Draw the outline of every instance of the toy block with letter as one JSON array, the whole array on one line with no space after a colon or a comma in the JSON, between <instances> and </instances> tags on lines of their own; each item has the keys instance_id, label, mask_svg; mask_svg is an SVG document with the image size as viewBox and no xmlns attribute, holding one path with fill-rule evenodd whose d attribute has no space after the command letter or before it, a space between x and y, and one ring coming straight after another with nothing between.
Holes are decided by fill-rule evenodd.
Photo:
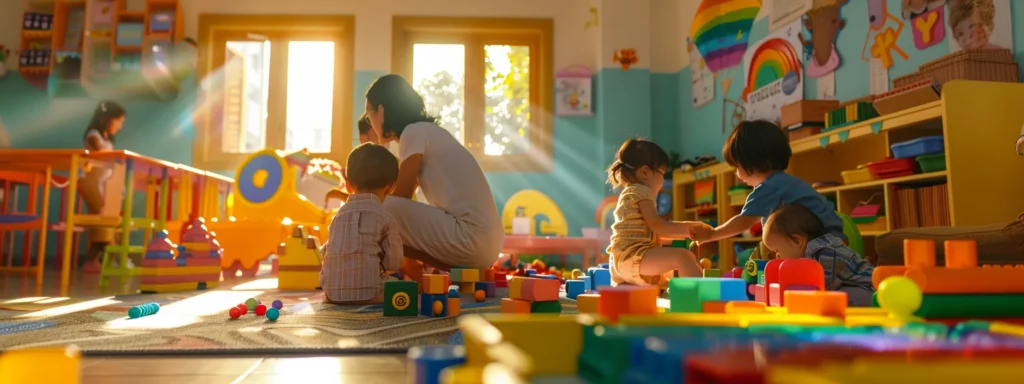
<instances>
[{"instance_id":1,"label":"toy block with letter","mask_svg":"<svg viewBox=\"0 0 1024 384\"><path fill-rule=\"evenodd\" d=\"M418 312L418 305L417 296L418 292L417 283L413 281L385 281L384 294L384 307L383 312L384 316L416 316Z\"/></svg>"}]
</instances>

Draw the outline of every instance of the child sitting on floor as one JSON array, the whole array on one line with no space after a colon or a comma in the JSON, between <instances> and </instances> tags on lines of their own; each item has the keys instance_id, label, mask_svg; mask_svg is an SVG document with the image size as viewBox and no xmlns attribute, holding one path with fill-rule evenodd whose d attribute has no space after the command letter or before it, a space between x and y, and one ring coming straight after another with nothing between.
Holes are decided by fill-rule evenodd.
<instances>
[{"instance_id":1,"label":"child sitting on floor","mask_svg":"<svg viewBox=\"0 0 1024 384\"><path fill-rule=\"evenodd\" d=\"M383 146L367 143L355 148L349 156L345 172L346 186L351 193L330 224L328 241L322 246L323 260L320 281L328 301L343 304L367 304L383 302L383 290L388 271L398 271L403 259L403 247L395 221L384 209L382 202L396 184L399 165L396 157Z\"/></svg>"},{"instance_id":2,"label":"child sitting on floor","mask_svg":"<svg viewBox=\"0 0 1024 384\"><path fill-rule=\"evenodd\" d=\"M631 139L625 142L617 153L617 159L607 170L609 183L615 188L622 188L614 214L615 222L611 227L612 231L611 242L607 250L613 284L634 284L638 285L661 284L661 275L674 270L683 277L697 277L703 274L694 254L684 248L662 248L658 237L678 239L689 238L691 229L707 225L700 222L677 222L667 221L659 215L654 200L661 188L669 165L669 156L656 144L647 140Z\"/></svg>"},{"instance_id":3,"label":"child sitting on floor","mask_svg":"<svg viewBox=\"0 0 1024 384\"><path fill-rule=\"evenodd\" d=\"M844 244L843 240L826 230L817 216L804 206L793 204L784 206L770 215L764 228L764 244L782 260L805 258L810 258L821 264L824 270L825 286L827 290L847 292L850 306L871 306L873 290L872 282L873 265Z\"/></svg>"}]
</instances>

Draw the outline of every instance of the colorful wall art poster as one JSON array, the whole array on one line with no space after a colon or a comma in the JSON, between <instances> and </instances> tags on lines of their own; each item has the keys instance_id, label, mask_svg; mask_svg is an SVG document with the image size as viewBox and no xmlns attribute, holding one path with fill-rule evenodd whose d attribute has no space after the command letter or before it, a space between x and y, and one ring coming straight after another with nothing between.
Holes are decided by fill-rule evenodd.
<instances>
[{"instance_id":1,"label":"colorful wall art poster","mask_svg":"<svg viewBox=\"0 0 1024 384\"><path fill-rule=\"evenodd\" d=\"M910 58L907 54L897 43L905 24L899 17L893 15L889 12L887 0L866 0L868 9L867 21L869 26L865 44L862 50L862 60L869 62L873 59L879 59L885 68L891 68L895 62L895 57L899 57L905 61Z\"/></svg>"},{"instance_id":2,"label":"colorful wall art poster","mask_svg":"<svg viewBox=\"0 0 1024 384\"><path fill-rule=\"evenodd\" d=\"M690 83L691 81L692 103L695 108L701 107L709 103L715 99L715 87L716 87L714 75L708 67L701 56L699 51L695 48L690 39L688 37L687 42L687 49L689 57L691 76Z\"/></svg>"},{"instance_id":3,"label":"colorful wall art poster","mask_svg":"<svg viewBox=\"0 0 1024 384\"><path fill-rule=\"evenodd\" d=\"M749 49L744 56L744 72L746 76L746 83L742 93L745 106L747 119L764 119L777 122L781 117L781 107L803 99L804 77L798 48L801 44L799 35L801 31L801 22L797 20L789 25L772 32L766 37Z\"/></svg>"},{"instance_id":4,"label":"colorful wall art poster","mask_svg":"<svg viewBox=\"0 0 1024 384\"><path fill-rule=\"evenodd\" d=\"M589 116L593 114L592 105L592 73L590 69L584 66L578 65L565 68L556 73L556 115L561 116Z\"/></svg>"},{"instance_id":5,"label":"colorful wall art poster","mask_svg":"<svg viewBox=\"0 0 1024 384\"><path fill-rule=\"evenodd\" d=\"M787 26L794 21L798 20L813 7L813 0L765 0L765 6L769 8L769 30L776 30L783 26Z\"/></svg>"},{"instance_id":6,"label":"colorful wall art poster","mask_svg":"<svg viewBox=\"0 0 1024 384\"><path fill-rule=\"evenodd\" d=\"M1009 0L947 0L948 8L946 15L948 22L947 32L953 38L949 38L950 52L956 52L962 49L996 48L1013 49L1012 33L1013 35Z\"/></svg>"},{"instance_id":7,"label":"colorful wall art poster","mask_svg":"<svg viewBox=\"0 0 1024 384\"><path fill-rule=\"evenodd\" d=\"M807 61L807 77L817 78L834 72L840 65L840 57L835 45L838 34L845 26L846 22L841 16L841 8L847 4L848 0L825 0L810 10L804 18L804 28L811 33L811 37L807 39L803 37L802 33L798 35L802 46L811 53Z\"/></svg>"},{"instance_id":8,"label":"colorful wall art poster","mask_svg":"<svg viewBox=\"0 0 1024 384\"><path fill-rule=\"evenodd\" d=\"M933 9L912 17L910 23L915 47L919 50L923 50L929 48L942 42L946 38L945 8L940 6L940 7Z\"/></svg>"}]
</instances>

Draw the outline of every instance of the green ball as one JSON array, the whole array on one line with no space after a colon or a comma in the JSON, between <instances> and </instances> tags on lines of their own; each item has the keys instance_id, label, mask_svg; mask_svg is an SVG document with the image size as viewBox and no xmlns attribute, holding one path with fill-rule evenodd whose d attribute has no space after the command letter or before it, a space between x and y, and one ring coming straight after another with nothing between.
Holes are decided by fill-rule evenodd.
<instances>
[{"instance_id":1,"label":"green ball","mask_svg":"<svg viewBox=\"0 0 1024 384\"><path fill-rule=\"evenodd\" d=\"M265 315L269 321L276 321L279 317L280 316L280 312L277 308L271 307L267 309L267 311Z\"/></svg>"},{"instance_id":2,"label":"green ball","mask_svg":"<svg viewBox=\"0 0 1024 384\"><path fill-rule=\"evenodd\" d=\"M260 303L259 302L256 298L250 298L245 301L245 304L249 310L250 311L254 311L256 306Z\"/></svg>"}]
</instances>

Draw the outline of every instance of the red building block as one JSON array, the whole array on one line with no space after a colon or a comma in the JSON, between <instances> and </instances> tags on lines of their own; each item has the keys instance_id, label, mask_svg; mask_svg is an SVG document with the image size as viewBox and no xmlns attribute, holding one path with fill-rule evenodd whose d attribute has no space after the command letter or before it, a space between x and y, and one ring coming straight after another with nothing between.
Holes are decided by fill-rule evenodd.
<instances>
[{"instance_id":1,"label":"red building block","mask_svg":"<svg viewBox=\"0 0 1024 384\"><path fill-rule=\"evenodd\" d=\"M559 290L561 285L559 281L554 279L531 278L527 278L523 283L521 294L522 300L535 301L557 301L559 298Z\"/></svg>"},{"instance_id":2,"label":"red building block","mask_svg":"<svg viewBox=\"0 0 1024 384\"><path fill-rule=\"evenodd\" d=\"M652 315L657 314L657 299L659 292L659 288L655 286L643 286L622 285L615 287L602 287L599 291L598 313L614 323L620 315Z\"/></svg>"},{"instance_id":3,"label":"red building block","mask_svg":"<svg viewBox=\"0 0 1024 384\"><path fill-rule=\"evenodd\" d=\"M784 292L788 290L824 290L824 272L821 266L817 261L810 259L803 259L781 260L776 259L768 262L764 272L767 294L768 306L784 306Z\"/></svg>"},{"instance_id":4,"label":"red building block","mask_svg":"<svg viewBox=\"0 0 1024 384\"><path fill-rule=\"evenodd\" d=\"M524 300L505 298L501 299L501 313L512 314L531 314L531 302Z\"/></svg>"},{"instance_id":5,"label":"red building block","mask_svg":"<svg viewBox=\"0 0 1024 384\"><path fill-rule=\"evenodd\" d=\"M494 273L493 277L494 275L495 286L501 288L507 288L508 286L508 279L505 273L495 272Z\"/></svg>"}]
</instances>

